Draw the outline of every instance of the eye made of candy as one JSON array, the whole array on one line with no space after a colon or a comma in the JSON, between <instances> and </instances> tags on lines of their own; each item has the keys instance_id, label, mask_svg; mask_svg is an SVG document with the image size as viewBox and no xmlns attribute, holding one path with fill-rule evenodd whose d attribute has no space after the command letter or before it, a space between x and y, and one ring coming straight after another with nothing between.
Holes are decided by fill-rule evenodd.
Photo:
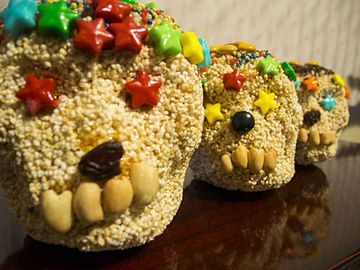
<instances>
[{"instance_id":1,"label":"eye made of candy","mask_svg":"<svg viewBox=\"0 0 360 270\"><path fill-rule=\"evenodd\" d=\"M235 131L239 133L250 132L248 131L252 130L255 124L255 122L254 118L252 114L246 111L242 111L235 113L235 114L232 118L232 126Z\"/></svg>"}]
</instances>

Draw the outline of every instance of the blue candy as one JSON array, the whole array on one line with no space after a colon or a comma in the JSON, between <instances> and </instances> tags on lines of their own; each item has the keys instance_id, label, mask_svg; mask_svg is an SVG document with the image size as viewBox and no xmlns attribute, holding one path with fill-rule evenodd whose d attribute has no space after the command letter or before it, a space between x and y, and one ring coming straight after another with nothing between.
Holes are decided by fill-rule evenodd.
<instances>
[{"instance_id":1,"label":"blue candy","mask_svg":"<svg viewBox=\"0 0 360 270\"><path fill-rule=\"evenodd\" d=\"M37 10L37 5L36 0L10 0L8 7L0 13L0 17L4 22L5 29L8 33L14 37L16 37L23 33L26 29L30 29L35 28L36 24L35 17Z\"/></svg>"},{"instance_id":2,"label":"blue candy","mask_svg":"<svg viewBox=\"0 0 360 270\"><path fill-rule=\"evenodd\" d=\"M298 79L294 81L294 84L296 90L299 86L299 80Z\"/></svg>"},{"instance_id":3,"label":"blue candy","mask_svg":"<svg viewBox=\"0 0 360 270\"><path fill-rule=\"evenodd\" d=\"M198 69L199 68L203 68L207 67L212 64L211 63L210 51L208 46L204 38L198 38L198 40L200 44L202 47L202 51L204 56L204 60L201 63L197 64Z\"/></svg>"}]
</instances>

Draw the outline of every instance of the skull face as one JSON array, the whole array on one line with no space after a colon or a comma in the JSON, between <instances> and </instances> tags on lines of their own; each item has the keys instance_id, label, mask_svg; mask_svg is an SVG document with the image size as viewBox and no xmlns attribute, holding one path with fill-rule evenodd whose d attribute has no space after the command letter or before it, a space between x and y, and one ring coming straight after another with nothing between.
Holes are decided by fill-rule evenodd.
<instances>
[{"instance_id":1,"label":"skull face","mask_svg":"<svg viewBox=\"0 0 360 270\"><path fill-rule=\"evenodd\" d=\"M296 162L305 165L330 159L335 155L337 147L337 141L341 134L344 127L348 122L349 116L346 100L344 82L339 75L334 74L332 71L317 65L307 65L291 64L297 74L298 82L297 94L304 113L303 118L303 122L299 132L296 156Z\"/></svg>"},{"instance_id":2,"label":"skull face","mask_svg":"<svg viewBox=\"0 0 360 270\"><path fill-rule=\"evenodd\" d=\"M55 37L43 36L33 32L15 40L6 35L0 45L0 69L2 74L0 84L1 115L0 124L0 183L7 195L12 210L20 224L36 239L52 243L59 243L84 250L123 249L143 244L161 233L171 221L181 203L183 182L187 165L194 150L200 142L203 119L201 83L196 68L181 54L175 57L156 55L153 45L145 42L137 55L127 52L104 51L97 60L85 52L76 50L70 41L61 41ZM35 115L36 110L28 112L33 103L22 100L15 94L28 87L35 88L33 82L40 83L49 78L52 85L53 95L57 101L56 106L45 106ZM146 94L137 93L138 82L146 84ZM27 83L25 79L29 73L33 74ZM144 99L146 104L138 106Z\"/></svg>"},{"instance_id":3,"label":"skull face","mask_svg":"<svg viewBox=\"0 0 360 270\"><path fill-rule=\"evenodd\" d=\"M294 87L276 60L272 58L268 52L260 51L250 53L236 51L231 54L212 54L213 65L201 75L204 82L204 95L205 115L207 119L204 124L202 142L190 163L196 177L221 187L229 189L239 189L247 191L253 191L264 190L278 187L288 182L294 173L294 160L296 140L302 113L298 103Z\"/></svg>"}]
</instances>

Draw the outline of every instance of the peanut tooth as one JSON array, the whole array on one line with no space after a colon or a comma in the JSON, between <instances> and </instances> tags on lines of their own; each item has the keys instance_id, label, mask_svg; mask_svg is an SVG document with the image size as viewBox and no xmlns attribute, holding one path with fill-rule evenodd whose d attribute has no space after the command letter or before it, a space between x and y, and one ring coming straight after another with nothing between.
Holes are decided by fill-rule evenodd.
<instances>
[{"instance_id":1,"label":"peanut tooth","mask_svg":"<svg viewBox=\"0 0 360 270\"><path fill-rule=\"evenodd\" d=\"M233 165L231 161L231 159L229 155L224 154L221 158L221 162L226 172L232 172L233 170Z\"/></svg>"},{"instance_id":2,"label":"peanut tooth","mask_svg":"<svg viewBox=\"0 0 360 270\"><path fill-rule=\"evenodd\" d=\"M298 136L298 141L304 143L306 143L308 140L308 136L307 132L305 128L300 128Z\"/></svg>"},{"instance_id":3,"label":"peanut tooth","mask_svg":"<svg viewBox=\"0 0 360 270\"><path fill-rule=\"evenodd\" d=\"M251 147L249 152L248 155L249 168L252 173L255 173L262 169L264 162L264 151L260 149L254 148L256 147Z\"/></svg>"},{"instance_id":4,"label":"peanut tooth","mask_svg":"<svg viewBox=\"0 0 360 270\"><path fill-rule=\"evenodd\" d=\"M248 149L242 145L239 145L236 150L232 153L231 158L234 163L235 164L240 167L245 169L246 167L247 169L248 161Z\"/></svg>"},{"instance_id":5,"label":"peanut tooth","mask_svg":"<svg viewBox=\"0 0 360 270\"><path fill-rule=\"evenodd\" d=\"M276 165L277 158L277 154L276 151L272 150L268 151L270 152L265 153L264 158L264 164L263 166L264 170L269 171L271 171L275 169Z\"/></svg>"},{"instance_id":6,"label":"peanut tooth","mask_svg":"<svg viewBox=\"0 0 360 270\"><path fill-rule=\"evenodd\" d=\"M309 142L314 145L319 145L320 143L320 136L318 131L317 130L313 130L309 132Z\"/></svg>"}]
</instances>

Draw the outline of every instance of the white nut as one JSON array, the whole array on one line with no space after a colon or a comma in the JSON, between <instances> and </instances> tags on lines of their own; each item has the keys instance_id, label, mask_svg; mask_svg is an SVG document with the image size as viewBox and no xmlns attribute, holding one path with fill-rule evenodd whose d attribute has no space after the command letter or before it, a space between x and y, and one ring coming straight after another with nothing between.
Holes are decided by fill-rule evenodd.
<instances>
[{"instance_id":1,"label":"white nut","mask_svg":"<svg viewBox=\"0 0 360 270\"><path fill-rule=\"evenodd\" d=\"M104 211L109 214L118 214L124 212L130 205L132 201L133 197L133 189L131 183L128 179L122 179L120 180L115 178L106 182L103 189L103 203Z\"/></svg>"},{"instance_id":2,"label":"white nut","mask_svg":"<svg viewBox=\"0 0 360 270\"><path fill-rule=\"evenodd\" d=\"M65 191L59 195L53 190L48 190L43 192L41 196L41 207L42 213L47 224L54 230L61 233L65 233L69 231L73 224L72 198L72 191Z\"/></svg>"},{"instance_id":3,"label":"white nut","mask_svg":"<svg viewBox=\"0 0 360 270\"><path fill-rule=\"evenodd\" d=\"M134 198L138 203L143 204L148 204L153 201L159 188L159 178L157 170L152 166L145 163L134 163L131 168L130 173L130 178L134 191Z\"/></svg>"},{"instance_id":4,"label":"white nut","mask_svg":"<svg viewBox=\"0 0 360 270\"><path fill-rule=\"evenodd\" d=\"M75 213L79 220L83 222L92 223L98 221L103 220L104 217L103 212L101 205L101 189L99 185L93 182L85 182L80 184L76 191L74 196L73 205Z\"/></svg>"}]
</instances>

